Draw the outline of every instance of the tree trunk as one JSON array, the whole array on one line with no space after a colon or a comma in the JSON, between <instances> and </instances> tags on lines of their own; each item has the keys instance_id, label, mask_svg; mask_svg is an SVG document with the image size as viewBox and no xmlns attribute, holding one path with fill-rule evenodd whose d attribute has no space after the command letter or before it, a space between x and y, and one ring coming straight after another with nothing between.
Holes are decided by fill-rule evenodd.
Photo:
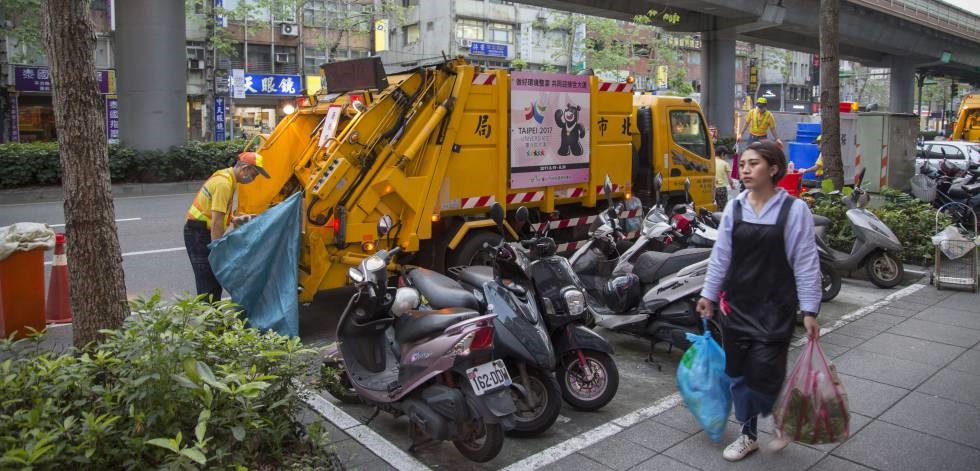
<instances>
[{"instance_id":1,"label":"tree trunk","mask_svg":"<svg viewBox=\"0 0 980 471\"><path fill-rule=\"evenodd\" d=\"M839 28L840 0L820 0L820 29L819 33L820 51L821 111L822 136L821 149L826 177L831 179L835 189L843 189L843 166L841 153L839 104L840 100L839 77Z\"/></svg>"},{"instance_id":2,"label":"tree trunk","mask_svg":"<svg viewBox=\"0 0 980 471\"><path fill-rule=\"evenodd\" d=\"M109 174L103 98L98 93L94 60L96 38L93 24L89 14L89 3L75 0L42 0L42 35L49 62L52 85L52 98L58 137L64 194L64 213L66 224L71 304L74 320L74 345L79 346L100 339L99 329L118 328L129 313L120 248L116 230Z\"/></svg>"}]
</instances>

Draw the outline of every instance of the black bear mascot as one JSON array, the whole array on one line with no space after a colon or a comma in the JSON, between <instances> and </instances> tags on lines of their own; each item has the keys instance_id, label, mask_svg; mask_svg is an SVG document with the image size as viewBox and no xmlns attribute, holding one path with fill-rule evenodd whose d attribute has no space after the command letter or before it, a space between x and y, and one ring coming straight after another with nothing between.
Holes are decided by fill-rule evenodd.
<instances>
[{"instance_id":1,"label":"black bear mascot","mask_svg":"<svg viewBox=\"0 0 980 471\"><path fill-rule=\"evenodd\" d=\"M560 109L555 111L555 118L556 124L562 129L561 144L557 153L561 156L566 156L570 153L576 156L581 156L583 153L583 148L578 140L586 135L585 129L582 124L578 122L580 107L568 103L564 111Z\"/></svg>"}]
</instances>

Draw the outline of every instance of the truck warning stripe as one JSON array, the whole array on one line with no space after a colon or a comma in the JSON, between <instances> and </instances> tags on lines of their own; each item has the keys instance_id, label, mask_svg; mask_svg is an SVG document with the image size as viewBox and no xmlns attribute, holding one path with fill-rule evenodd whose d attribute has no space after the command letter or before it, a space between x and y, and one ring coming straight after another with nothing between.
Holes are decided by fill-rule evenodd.
<instances>
[{"instance_id":1,"label":"truck warning stripe","mask_svg":"<svg viewBox=\"0 0 980 471\"><path fill-rule=\"evenodd\" d=\"M605 82L600 82L599 87L599 91L610 92L632 92L632 85L627 83Z\"/></svg>"},{"instance_id":2,"label":"truck warning stripe","mask_svg":"<svg viewBox=\"0 0 980 471\"><path fill-rule=\"evenodd\" d=\"M582 217L565 219L548 222L549 229L562 229L570 227L574 227L592 224L597 218L596 215ZM642 211L639 208L634 210L620 212L619 217L622 219L626 219L640 216ZM531 225L533 230L539 230L542 223Z\"/></svg>"},{"instance_id":3,"label":"truck warning stripe","mask_svg":"<svg viewBox=\"0 0 980 471\"><path fill-rule=\"evenodd\" d=\"M495 197L491 195L489 196L484 196L468 198L462 198L460 209L470 209L480 207L484 207L491 206L495 201Z\"/></svg>"},{"instance_id":4,"label":"truck warning stripe","mask_svg":"<svg viewBox=\"0 0 980 471\"><path fill-rule=\"evenodd\" d=\"M571 252L575 250L580 246L586 243L588 240L581 240L567 243L559 244L556 249L556 253L564 253ZM639 231L627 233L625 236L626 239L634 239L639 236Z\"/></svg>"},{"instance_id":5,"label":"truck warning stripe","mask_svg":"<svg viewBox=\"0 0 980 471\"><path fill-rule=\"evenodd\" d=\"M473 85L490 85L494 84L495 80L496 74L482 73L478 73L480 74L475 75L472 82Z\"/></svg>"},{"instance_id":6,"label":"truck warning stripe","mask_svg":"<svg viewBox=\"0 0 980 471\"><path fill-rule=\"evenodd\" d=\"M544 198L544 192L528 192L522 193L508 194L507 199L507 204L518 203L526 203L539 201Z\"/></svg>"}]
</instances>

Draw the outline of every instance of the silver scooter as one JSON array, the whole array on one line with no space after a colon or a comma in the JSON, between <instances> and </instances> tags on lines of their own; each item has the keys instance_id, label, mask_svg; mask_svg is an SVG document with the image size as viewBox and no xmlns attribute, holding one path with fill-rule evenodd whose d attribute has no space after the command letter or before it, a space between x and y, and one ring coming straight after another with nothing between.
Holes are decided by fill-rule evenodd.
<instances>
[{"instance_id":1,"label":"silver scooter","mask_svg":"<svg viewBox=\"0 0 980 471\"><path fill-rule=\"evenodd\" d=\"M862 168L855 176L855 187L851 195L842 198L842 202L850 208L846 212L855 240L849 254L831 248L825 237L831 222L827 217L814 215L815 230L817 237L817 244L821 265L827 264L839 273L847 273L863 267L872 283L881 288L892 288L901 283L904 273L904 267L894 254L902 248L901 243L889 227L870 211L865 208L870 198L861 187L866 170Z\"/></svg>"}]
</instances>

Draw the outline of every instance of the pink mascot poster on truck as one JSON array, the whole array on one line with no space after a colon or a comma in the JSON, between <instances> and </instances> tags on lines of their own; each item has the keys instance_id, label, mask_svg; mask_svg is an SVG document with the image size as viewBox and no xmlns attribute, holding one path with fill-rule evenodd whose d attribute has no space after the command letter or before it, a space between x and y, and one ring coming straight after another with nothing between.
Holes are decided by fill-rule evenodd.
<instances>
[{"instance_id":1,"label":"pink mascot poster on truck","mask_svg":"<svg viewBox=\"0 0 980 471\"><path fill-rule=\"evenodd\" d=\"M510 188L517 189L588 182L589 176L590 148L589 144L590 100L589 77L563 74L532 72L512 72L511 77L511 119Z\"/></svg>"}]
</instances>

